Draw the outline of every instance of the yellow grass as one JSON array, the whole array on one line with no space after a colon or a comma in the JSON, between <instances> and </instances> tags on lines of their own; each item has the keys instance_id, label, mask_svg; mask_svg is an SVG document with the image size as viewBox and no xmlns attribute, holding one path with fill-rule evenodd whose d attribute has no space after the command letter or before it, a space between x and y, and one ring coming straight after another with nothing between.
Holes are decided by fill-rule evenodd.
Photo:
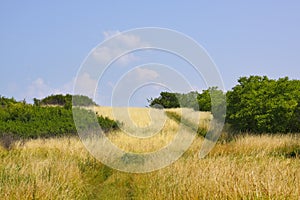
<instances>
[{"instance_id":1,"label":"yellow grass","mask_svg":"<svg viewBox=\"0 0 300 200\"><path fill-rule=\"evenodd\" d=\"M196 137L192 145L179 160L167 167L160 170L144 174L130 174L108 168L99 162L94 160L77 137L68 138L46 139L31 140L24 143L18 143L10 151L0 148L0 199L300 199L300 158L287 156L291 148L300 148L300 140L298 135L278 135L274 136L266 135L256 136L252 135L238 136L234 141L223 143L218 143L209 155L203 159L198 159L198 153L203 141L202 137ZM166 118L163 128L151 138L133 138L120 131L108 135L109 139L125 150L136 152L147 152L156 150L171 142L178 129L178 123ZM151 114L148 108L131 108L130 111L138 126L144 128L151 123ZM112 117L112 109L107 107L96 108L99 115L100 114ZM203 120L209 121L209 113L203 113ZM160 119L157 112L155 118Z\"/></svg>"},{"instance_id":2,"label":"yellow grass","mask_svg":"<svg viewBox=\"0 0 300 200\"><path fill-rule=\"evenodd\" d=\"M26 142L24 145L18 144L16 146L13 150L8 151L3 149L0 150L1 159L0 170L0 193L1 199L52 199L75 198L82 198L86 196L84 190L84 184L78 166L79 160L83 160L87 158L88 154L81 144L79 140L75 138L65 138L61 139L49 139L45 140L39 139Z\"/></svg>"}]
</instances>

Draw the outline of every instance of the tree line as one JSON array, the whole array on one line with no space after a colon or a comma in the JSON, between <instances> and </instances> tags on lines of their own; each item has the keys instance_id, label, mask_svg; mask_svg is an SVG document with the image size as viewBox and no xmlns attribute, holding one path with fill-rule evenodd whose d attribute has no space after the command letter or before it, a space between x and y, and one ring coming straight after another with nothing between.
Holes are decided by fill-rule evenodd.
<instances>
[{"instance_id":1,"label":"tree line","mask_svg":"<svg viewBox=\"0 0 300 200\"><path fill-rule=\"evenodd\" d=\"M73 104L73 106L93 106L97 105L92 99L86 96L82 95L72 95L68 94L64 95L60 94L55 94L57 95L51 95L46 97L42 99L33 98L34 104L36 106L45 106L52 105L63 106L69 108L71 108Z\"/></svg>"},{"instance_id":2,"label":"tree line","mask_svg":"<svg viewBox=\"0 0 300 200\"><path fill-rule=\"evenodd\" d=\"M195 91L185 94L166 92L161 92L159 97L147 99L150 107L159 108L172 108L185 107L200 111L210 111L214 108L213 113L222 113L225 103L227 109L226 111L225 122L235 131L259 133L293 133L300 132L300 80L291 80L287 77L276 80L263 76L251 76L238 78L238 84L225 93L216 87L208 88L200 93ZM83 129L88 129L92 127L86 127L95 115L86 109L82 109L80 107L92 106L97 104L93 100L88 97L80 95L63 95L62 94L49 96L43 99L34 99L33 105L29 104L24 100L19 102L12 98L7 98L0 95L0 134L13 134L19 137L27 138L57 136L77 133L73 118L72 105L74 105L73 109L81 109L78 113L81 114L86 121L79 126ZM101 116L97 116L98 123L104 131L117 130L120 123ZM214 104L212 107L212 99L214 99Z\"/></svg>"},{"instance_id":3,"label":"tree line","mask_svg":"<svg viewBox=\"0 0 300 200\"><path fill-rule=\"evenodd\" d=\"M193 92L185 94L166 92L161 92L159 97L147 99L150 107L159 108L171 108L186 107L201 111L211 111L212 107L211 96L214 100L214 107L216 110L224 108L224 104L226 103L226 123L229 124L234 131L261 133L291 133L300 132L300 80L291 80L287 77L277 79L279 80L270 79L266 76L251 76L249 77L240 77L237 85L233 87L231 91L224 92L215 87L210 88L201 92L203 93ZM222 101L226 98L226 102Z\"/></svg>"}]
</instances>

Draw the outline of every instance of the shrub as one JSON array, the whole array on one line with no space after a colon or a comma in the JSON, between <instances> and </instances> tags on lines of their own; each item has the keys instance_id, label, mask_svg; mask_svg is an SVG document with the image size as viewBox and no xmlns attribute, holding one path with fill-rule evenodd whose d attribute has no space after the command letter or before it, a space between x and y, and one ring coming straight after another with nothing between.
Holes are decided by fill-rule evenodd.
<instances>
[{"instance_id":1,"label":"shrub","mask_svg":"<svg viewBox=\"0 0 300 200\"><path fill-rule=\"evenodd\" d=\"M77 130L74 121L73 116L72 109L67 109L63 107L43 107L35 106L21 103L17 103L4 107L0 107L0 134L9 133L21 138L27 138L48 137L77 134ZM87 131L95 127L95 124L90 124L94 121L98 122L104 131L108 131L113 130L118 128L117 123L110 119L101 117L96 117L99 119L95 120L93 119L97 116L93 112L85 109L74 108L80 110L81 117L85 117L82 122L78 128L82 129Z\"/></svg>"},{"instance_id":2,"label":"shrub","mask_svg":"<svg viewBox=\"0 0 300 200\"><path fill-rule=\"evenodd\" d=\"M98 118L98 122L101 128L104 132L108 132L113 130L117 130L121 124L120 122L117 122L108 118L108 117L99 116Z\"/></svg>"},{"instance_id":3,"label":"shrub","mask_svg":"<svg viewBox=\"0 0 300 200\"><path fill-rule=\"evenodd\" d=\"M165 92L161 92L160 95L160 97L153 99L154 98L148 99L149 105L150 107L159 108L159 107L166 108L176 108L180 107L180 106L179 102L175 93Z\"/></svg>"},{"instance_id":4,"label":"shrub","mask_svg":"<svg viewBox=\"0 0 300 200\"><path fill-rule=\"evenodd\" d=\"M227 93L227 112L226 121L231 124L234 129L242 132L249 131L259 133L267 132L270 133L279 133L300 132L300 81L296 80L289 80L287 77L276 80L268 79L265 75L264 77L256 76L250 76L249 78L243 77L238 80L239 84L234 87L233 90Z\"/></svg>"},{"instance_id":5,"label":"shrub","mask_svg":"<svg viewBox=\"0 0 300 200\"><path fill-rule=\"evenodd\" d=\"M40 100L35 98L32 100L34 100L34 104L35 106L46 105L51 105L64 106L64 107L69 109L73 106L92 106L97 104L90 98L86 96L82 95L72 95L68 94L64 95L60 94L55 94L57 95L52 95L44 98Z\"/></svg>"}]
</instances>

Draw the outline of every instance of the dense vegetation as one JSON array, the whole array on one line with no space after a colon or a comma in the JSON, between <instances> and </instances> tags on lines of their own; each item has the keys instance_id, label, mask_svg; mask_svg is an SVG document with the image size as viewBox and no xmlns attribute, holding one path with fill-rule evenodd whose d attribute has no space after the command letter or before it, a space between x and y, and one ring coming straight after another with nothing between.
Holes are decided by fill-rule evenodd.
<instances>
[{"instance_id":1,"label":"dense vegetation","mask_svg":"<svg viewBox=\"0 0 300 200\"><path fill-rule=\"evenodd\" d=\"M212 111L213 116L218 119L220 119L224 121L226 104L226 98L224 92L220 90L216 87L212 87L205 90L203 90L201 94L196 91L193 91L186 94L175 93L167 92L161 92L159 98L152 98L148 99L149 106L155 108L180 108L178 107L187 108L191 108L198 111ZM213 97L214 101L212 106L211 96Z\"/></svg>"},{"instance_id":2,"label":"dense vegetation","mask_svg":"<svg viewBox=\"0 0 300 200\"><path fill-rule=\"evenodd\" d=\"M270 79L268 77L254 76L242 77L238 80L238 84L230 91L226 92L227 109L226 122L231 125L232 129L236 131L260 133L266 132L269 133L277 133L300 132L300 80L289 80L287 77L276 80ZM166 92L162 92L158 98L148 100L150 107L168 108L187 107L202 111L212 111L214 116L219 116L219 113L223 113L224 105L224 98L222 98L223 92L216 87L212 87L207 90L203 90L202 93L192 92L186 94L182 94ZM211 96L214 100L214 106L212 107Z\"/></svg>"},{"instance_id":3,"label":"dense vegetation","mask_svg":"<svg viewBox=\"0 0 300 200\"><path fill-rule=\"evenodd\" d=\"M3 96L0 95L0 106L3 107L13 104L17 103L17 101L13 98L7 98Z\"/></svg>"},{"instance_id":4,"label":"dense vegetation","mask_svg":"<svg viewBox=\"0 0 300 200\"><path fill-rule=\"evenodd\" d=\"M203 93L198 93L197 91L193 91L186 94L177 93L165 92L161 92L159 97L153 99L153 98L148 99L149 105L150 107L159 108L177 108L181 107L188 108L193 108L194 110L205 111L211 111L211 95L214 95L214 98L219 99L219 101L224 93L216 87L212 87L210 88L201 92ZM216 103L219 104L223 104L220 102Z\"/></svg>"},{"instance_id":5,"label":"dense vegetation","mask_svg":"<svg viewBox=\"0 0 300 200\"><path fill-rule=\"evenodd\" d=\"M71 103L64 100L71 97L67 94L64 99L62 95L57 95L48 97L40 101L40 104L35 103L34 105L26 104L26 102L18 102L11 98L0 97L0 135L11 134L17 137L26 138L46 137L55 136L59 136L78 133L74 122L72 109L65 103ZM91 122L95 121L95 115L92 111L77 107L72 108L76 110L76 114L78 118L82 119L81 124L77 124L79 129L87 131L96 127L91 127ZM106 117L97 116L97 120L103 131L107 132L118 128L118 123ZM64 105L64 107L60 106L39 106L44 105L44 101L52 104L50 105ZM84 100L89 97L79 97ZM83 103L89 101L82 101Z\"/></svg>"},{"instance_id":6,"label":"dense vegetation","mask_svg":"<svg viewBox=\"0 0 300 200\"><path fill-rule=\"evenodd\" d=\"M300 132L300 80L290 80L286 77L275 80L259 76L251 76L249 77L242 77L238 80L238 84L226 93L227 108L226 121L234 131L261 133L279 133ZM81 106L89 106L96 105L94 101L88 97L80 95L68 95L52 95L40 100L35 98L33 105L28 104L24 101L18 102L13 98L7 98L0 95L0 134L11 134L25 138L56 136L68 134L75 134L77 131L73 120L72 105L78 106L77 109ZM184 94L165 92L161 92L159 97L149 99L149 106L157 108L173 108L184 107L191 108L202 111L212 111L214 117L223 112L224 106L224 92L215 87L212 87L199 93L195 92ZM93 112L83 109L76 114L83 115L78 117L84 119L77 125L84 130L96 127L90 127L95 116ZM96 119L104 131L117 129L119 123L99 115ZM213 106L211 99L214 99Z\"/></svg>"},{"instance_id":7,"label":"dense vegetation","mask_svg":"<svg viewBox=\"0 0 300 200\"><path fill-rule=\"evenodd\" d=\"M58 106L64 106L68 108L71 108L73 104L73 106L93 106L97 104L93 101L93 100L86 96L82 95L72 95L68 94L64 95L60 94L55 94L57 95L52 95L44 98L40 100L41 99L34 98L34 105L39 106L55 105Z\"/></svg>"},{"instance_id":8,"label":"dense vegetation","mask_svg":"<svg viewBox=\"0 0 300 200\"><path fill-rule=\"evenodd\" d=\"M180 103L178 99L180 94L176 93L165 92L161 92L160 95L160 97L153 99L154 98L148 99L149 104L150 107L159 108L176 108L180 107Z\"/></svg>"},{"instance_id":9,"label":"dense vegetation","mask_svg":"<svg viewBox=\"0 0 300 200\"><path fill-rule=\"evenodd\" d=\"M247 77L243 77L238 80L239 84L235 86L232 90L227 93L227 122L230 123L235 130L248 131L260 133L265 132L279 133L300 132L300 80L290 80L287 78L281 78L277 80L273 80L266 77L254 76Z\"/></svg>"}]
</instances>

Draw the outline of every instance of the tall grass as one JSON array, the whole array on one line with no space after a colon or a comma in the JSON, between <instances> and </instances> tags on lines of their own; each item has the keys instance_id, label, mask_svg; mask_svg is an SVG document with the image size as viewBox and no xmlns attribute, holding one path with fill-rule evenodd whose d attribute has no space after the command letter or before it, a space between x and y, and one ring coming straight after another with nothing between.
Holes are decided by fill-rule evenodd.
<instances>
[{"instance_id":1,"label":"tall grass","mask_svg":"<svg viewBox=\"0 0 300 200\"><path fill-rule=\"evenodd\" d=\"M299 157L300 147L300 140L298 135L249 135L238 136L229 142L219 142L208 156L200 160L197 156L203 141L202 137L196 137L190 148L179 160L167 167L160 170L144 174L131 174L118 171L105 166L91 156L77 137L65 138L28 140L23 143L18 142L10 149L0 148L0 199L299 199L300 193L300 161ZM108 138L114 143L127 151L140 152L154 151L171 142L179 126L174 120L166 119L162 130L151 137L139 139L131 137L120 131L109 134ZM145 109L131 109L138 125L143 126L150 121L149 110ZM96 111L110 117L109 108L101 108Z\"/></svg>"}]
</instances>

